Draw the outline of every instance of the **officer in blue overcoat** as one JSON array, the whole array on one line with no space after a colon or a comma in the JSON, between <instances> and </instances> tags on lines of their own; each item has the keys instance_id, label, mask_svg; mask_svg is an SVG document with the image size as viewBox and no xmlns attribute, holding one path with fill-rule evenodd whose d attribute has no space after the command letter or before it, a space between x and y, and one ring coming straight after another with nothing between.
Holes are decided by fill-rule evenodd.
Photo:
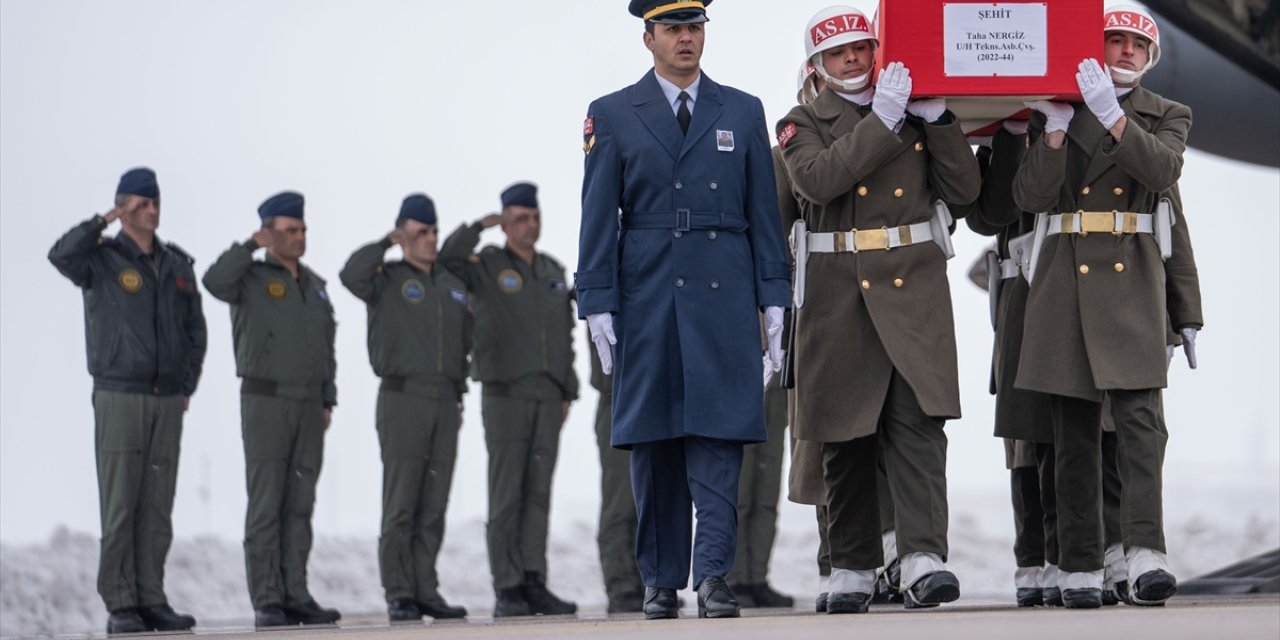
<instances>
[{"instance_id":1,"label":"officer in blue overcoat","mask_svg":"<svg viewBox=\"0 0 1280 640\"><path fill-rule=\"evenodd\" d=\"M762 104L757 98L714 82L699 71L708 1L632 0L628 10L645 21L644 45L653 53L654 67L635 84L592 102L584 126L585 170L577 288L580 316L586 318L606 372L614 368L612 446L631 449L631 470L638 520L636 559L646 587L645 614L649 619L677 617L676 591L688 585L691 559L692 507L696 507L698 523L691 561L700 617L736 617L740 608L723 578L732 568L736 545L736 504L743 443L765 441L759 311L764 309L770 345L763 358L766 375L781 366L781 309L789 304L789 269L780 227L772 162Z\"/></svg>"}]
</instances>

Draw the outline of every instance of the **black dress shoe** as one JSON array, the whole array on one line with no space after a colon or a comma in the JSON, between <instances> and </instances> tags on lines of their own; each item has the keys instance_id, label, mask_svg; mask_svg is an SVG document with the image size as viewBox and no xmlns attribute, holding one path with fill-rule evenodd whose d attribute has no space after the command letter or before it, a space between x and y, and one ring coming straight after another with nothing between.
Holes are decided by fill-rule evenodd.
<instances>
[{"instance_id":1,"label":"black dress shoe","mask_svg":"<svg viewBox=\"0 0 1280 640\"><path fill-rule=\"evenodd\" d=\"M646 619L673 619L678 617L679 606L675 589L646 587L643 608Z\"/></svg>"},{"instance_id":2,"label":"black dress shoe","mask_svg":"<svg viewBox=\"0 0 1280 640\"><path fill-rule=\"evenodd\" d=\"M822 592L815 598L815 611L819 613L823 613L827 611L829 596L829 592Z\"/></svg>"},{"instance_id":3,"label":"black dress shoe","mask_svg":"<svg viewBox=\"0 0 1280 640\"><path fill-rule=\"evenodd\" d=\"M1019 587L1016 591L1016 599L1018 607L1032 607L1044 605L1044 588L1035 588Z\"/></svg>"},{"instance_id":4,"label":"black dress shoe","mask_svg":"<svg viewBox=\"0 0 1280 640\"><path fill-rule=\"evenodd\" d=\"M911 609L936 607L940 604L954 601L958 599L960 595L958 578L949 571L944 570L931 573L917 580L913 586L905 592L905 608Z\"/></svg>"},{"instance_id":5,"label":"black dress shoe","mask_svg":"<svg viewBox=\"0 0 1280 640\"><path fill-rule=\"evenodd\" d=\"M737 584L729 586L738 601L741 608L752 608L764 606L757 603L754 596L754 585L746 584Z\"/></svg>"},{"instance_id":6,"label":"black dress shoe","mask_svg":"<svg viewBox=\"0 0 1280 640\"><path fill-rule=\"evenodd\" d=\"M1120 599L1115 589L1110 587L1104 587L1102 594L1102 602L1103 606L1114 606L1119 604Z\"/></svg>"},{"instance_id":7,"label":"black dress shoe","mask_svg":"<svg viewBox=\"0 0 1280 640\"><path fill-rule=\"evenodd\" d=\"M431 597L421 600L415 602L417 608L422 615L428 616L434 619L457 619L466 617L468 612L465 607L460 606L450 605L441 595L437 594Z\"/></svg>"},{"instance_id":8,"label":"black dress shoe","mask_svg":"<svg viewBox=\"0 0 1280 640\"><path fill-rule=\"evenodd\" d=\"M828 598L826 610L827 614L867 613L872 595L864 592L844 592L842 593L831 593Z\"/></svg>"},{"instance_id":9,"label":"black dress shoe","mask_svg":"<svg viewBox=\"0 0 1280 640\"><path fill-rule=\"evenodd\" d=\"M123 608L110 612L107 624L107 634L112 635L117 634L145 632L151 630L135 608Z\"/></svg>"},{"instance_id":10,"label":"black dress shoe","mask_svg":"<svg viewBox=\"0 0 1280 640\"><path fill-rule=\"evenodd\" d=\"M1177 579L1167 571L1157 569L1144 573L1135 580L1132 591L1130 595L1131 603L1138 606L1163 606L1167 600L1177 593Z\"/></svg>"},{"instance_id":11,"label":"black dress shoe","mask_svg":"<svg viewBox=\"0 0 1280 640\"><path fill-rule=\"evenodd\" d=\"M387 607L389 621L393 623L400 622L417 622L421 621L423 614L417 605L412 599L402 598L389 601Z\"/></svg>"},{"instance_id":12,"label":"black dress shoe","mask_svg":"<svg viewBox=\"0 0 1280 640\"><path fill-rule=\"evenodd\" d=\"M751 586L751 592L756 606L764 608L790 608L794 607L794 598L776 591L768 583L762 583ZM741 592L734 590L741 604L742 596Z\"/></svg>"},{"instance_id":13,"label":"black dress shoe","mask_svg":"<svg viewBox=\"0 0 1280 640\"><path fill-rule=\"evenodd\" d=\"M1118 581L1115 585L1116 594L1121 601L1127 604L1131 604L1129 581Z\"/></svg>"},{"instance_id":14,"label":"black dress shoe","mask_svg":"<svg viewBox=\"0 0 1280 640\"><path fill-rule=\"evenodd\" d=\"M304 625L314 625L333 624L341 619L341 613L335 609L321 607L313 600L303 604L283 607L283 611L293 622Z\"/></svg>"},{"instance_id":15,"label":"black dress shoe","mask_svg":"<svg viewBox=\"0 0 1280 640\"><path fill-rule=\"evenodd\" d=\"M1095 588L1083 588L1079 589L1067 589L1062 591L1062 600L1063 604L1066 608L1079 609L1089 609L1100 608L1102 605L1102 590Z\"/></svg>"},{"instance_id":16,"label":"black dress shoe","mask_svg":"<svg viewBox=\"0 0 1280 640\"><path fill-rule=\"evenodd\" d=\"M607 613L611 614L630 613L640 612L644 610L645 596L643 593L628 592L608 598Z\"/></svg>"},{"instance_id":17,"label":"black dress shoe","mask_svg":"<svg viewBox=\"0 0 1280 640\"><path fill-rule=\"evenodd\" d=\"M494 618L521 616L528 616L532 614L529 604L525 599L523 590L520 586L498 590L493 614Z\"/></svg>"},{"instance_id":18,"label":"black dress shoe","mask_svg":"<svg viewBox=\"0 0 1280 640\"><path fill-rule=\"evenodd\" d=\"M1044 589L1043 603L1047 607L1054 607L1063 606L1064 604L1062 592L1059 587L1048 587Z\"/></svg>"},{"instance_id":19,"label":"black dress shoe","mask_svg":"<svg viewBox=\"0 0 1280 640\"><path fill-rule=\"evenodd\" d=\"M268 605L255 610L255 627L260 629L264 628L293 626L297 624L287 616L282 608L278 605Z\"/></svg>"},{"instance_id":20,"label":"black dress shoe","mask_svg":"<svg viewBox=\"0 0 1280 640\"><path fill-rule=\"evenodd\" d=\"M576 613L577 609L576 603L562 600L546 588L545 579L539 574L532 572L526 572L526 582L523 588L523 594L532 614L537 615L567 615Z\"/></svg>"},{"instance_id":21,"label":"black dress shoe","mask_svg":"<svg viewBox=\"0 0 1280 640\"><path fill-rule=\"evenodd\" d=\"M177 631L188 630L195 626L196 622L194 616L176 613L168 603L139 607L138 612L150 631Z\"/></svg>"},{"instance_id":22,"label":"black dress shoe","mask_svg":"<svg viewBox=\"0 0 1280 640\"><path fill-rule=\"evenodd\" d=\"M699 618L732 618L740 616L740 604L722 577L705 577L697 587L697 595Z\"/></svg>"}]
</instances>

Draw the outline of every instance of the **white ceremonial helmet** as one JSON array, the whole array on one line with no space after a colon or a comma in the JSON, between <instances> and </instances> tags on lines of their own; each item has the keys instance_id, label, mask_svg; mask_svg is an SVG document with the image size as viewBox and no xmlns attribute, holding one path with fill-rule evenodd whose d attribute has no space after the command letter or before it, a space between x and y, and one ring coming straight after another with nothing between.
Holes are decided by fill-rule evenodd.
<instances>
[{"instance_id":1,"label":"white ceremonial helmet","mask_svg":"<svg viewBox=\"0 0 1280 640\"><path fill-rule=\"evenodd\" d=\"M849 6L838 5L826 8L818 12L810 19L806 28L805 41L806 56L821 78L834 88L843 92L853 92L860 91L868 85L873 71L869 69L866 74L849 80L842 80L829 76L822 64L820 54L824 51L862 40L871 40L874 48L878 48L878 41L875 36L872 23L861 10Z\"/></svg>"},{"instance_id":2,"label":"white ceremonial helmet","mask_svg":"<svg viewBox=\"0 0 1280 640\"><path fill-rule=\"evenodd\" d=\"M1137 81L1158 63L1160 55L1159 29L1154 19L1146 9L1131 4L1120 4L1107 7L1104 11L1104 33L1118 31L1130 33L1144 37L1150 41L1149 58L1146 66L1136 71L1111 67L1110 72L1116 82L1127 85Z\"/></svg>"},{"instance_id":3,"label":"white ceremonial helmet","mask_svg":"<svg viewBox=\"0 0 1280 640\"><path fill-rule=\"evenodd\" d=\"M807 104L817 97L818 91L816 84L817 76L817 70L811 61L805 60L801 65L798 72L797 81L797 90L796 99L798 104Z\"/></svg>"}]
</instances>

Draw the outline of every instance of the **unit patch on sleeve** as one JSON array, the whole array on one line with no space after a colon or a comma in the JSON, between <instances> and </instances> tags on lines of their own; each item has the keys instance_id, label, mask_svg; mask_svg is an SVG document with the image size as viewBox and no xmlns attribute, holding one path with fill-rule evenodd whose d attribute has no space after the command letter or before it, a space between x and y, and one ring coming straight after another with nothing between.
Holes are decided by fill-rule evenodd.
<instances>
[{"instance_id":1,"label":"unit patch on sleeve","mask_svg":"<svg viewBox=\"0 0 1280 640\"><path fill-rule=\"evenodd\" d=\"M782 130L778 132L777 137L780 147L784 149L797 133L797 128L795 123L788 123Z\"/></svg>"}]
</instances>

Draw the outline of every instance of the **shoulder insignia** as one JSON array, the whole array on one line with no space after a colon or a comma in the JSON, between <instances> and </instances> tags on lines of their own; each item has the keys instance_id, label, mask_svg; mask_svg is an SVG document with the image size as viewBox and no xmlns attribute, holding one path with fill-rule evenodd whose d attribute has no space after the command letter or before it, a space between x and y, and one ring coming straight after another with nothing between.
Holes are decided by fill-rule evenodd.
<instances>
[{"instance_id":1,"label":"shoulder insignia","mask_svg":"<svg viewBox=\"0 0 1280 640\"><path fill-rule=\"evenodd\" d=\"M589 155L596 141L594 133L594 116L588 115L584 121L583 134L584 141L583 148L584 153Z\"/></svg>"},{"instance_id":2,"label":"shoulder insignia","mask_svg":"<svg viewBox=\"0 0 1280 640\"><path fill-rule=\"evenodd\" d=\"M287 286L283 280L277 279L272 279L266 283L266 291L269 297L275 300L283 300L287 295Z\"/></svg>"},{"instance_id":3,"label":"shoulder insignia","mask_svg":"<svg viewBox=\"0 0 1280 640\"><path fill-rule=\"evenodd\" d=\"M778 143L781 148L785 149L787 145L794 137L797 133L797 127L795 123L787 123L777 134Z\"/></svg>"},{"instance_id":4,"label":"shoulder insignia","mask_svg":"<svg viewBox=\"0 0 1280 640\"><path fill-rule=\"evenodd\" d=\"M512 294L520 292L524 285L523 278L515 269L504 269L498 273L497 278L499 289L505 293Z\"/></svg>"},{"instance_id":5,"label":"shoulder insignia","mask_svg":"<svg viewBox=\"0 0 1280 640\"><path fill-rule=\"evenodd\" d=\"M118 281L121 287L128 293L137 293L142 287L143 281L141 275L136 269L130 268L125 268L118 275Z\"/></svg>"}]
</instances>

